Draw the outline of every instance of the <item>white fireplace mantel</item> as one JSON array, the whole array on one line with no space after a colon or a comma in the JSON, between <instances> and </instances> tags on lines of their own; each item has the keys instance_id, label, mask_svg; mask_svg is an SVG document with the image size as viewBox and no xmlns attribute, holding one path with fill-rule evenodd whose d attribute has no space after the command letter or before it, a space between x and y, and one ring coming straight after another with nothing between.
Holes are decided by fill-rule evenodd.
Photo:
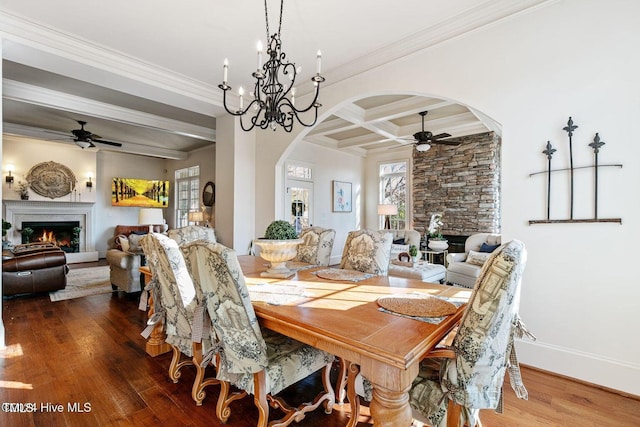
<instances>
[{"instance_id":1,"label":"white fireplace mantel","mask_svg":"<svg viewBox=\"0 0 640 427\"><path fill-rule=\"evenodd\" d=\"M95 251L93 225L93 208L94 202L72 202L50 201L8 200L3 200L5 220L12 224L12 228L7 233L7 239L14 244L19 244L21 240L20 230L22 222L27 221L78 221L82 229L80 236L80 253L66 253L68 263L98 261L98 252Z\"/></svg>"}]
</instances>

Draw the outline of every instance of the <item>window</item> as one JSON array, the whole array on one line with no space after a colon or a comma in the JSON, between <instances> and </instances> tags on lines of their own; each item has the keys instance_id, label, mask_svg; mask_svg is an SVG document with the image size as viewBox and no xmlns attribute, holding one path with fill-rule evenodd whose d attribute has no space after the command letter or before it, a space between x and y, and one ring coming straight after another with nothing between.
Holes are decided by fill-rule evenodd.
<instances>
[{"instance_id":1,"label":"window","mask_svg":"<svg viewBox=\"0 0 640 427\"><path fill-rule=\"evenodd\" d=\"M398 208L398 214L390 217L391 229L405 229L407 219L406 215L407 205L407 162L382 163L379 170L380 188L379 192L380 194L379 202L382 204L395 204ZM380 216L379 223L379 227L383 229L384 218Z\"/></svg>"},{"instance_id":2,"label":"window","mask_svg":"<svg viewBox=\"0 0 640 427\"><path fill-rule=\"evenodd\" d=\"M287 172L285 206L285 215L288 215L289 222L293 224L298 234L303 228L311 225L312 217L313 184L312 177L312 167L298 164L287 164L286 170Z\"/></svg>"},{"instance_id":3,"label":"window","mask_svg":"<svg viewBox=\"0 0 640 427\"><path fill-rule=\"evenodd\" d=\"M193 166L188 168L180 169L175 171L176 189L176 222L175 227L178 228L191 224L188 220L188 213L191 211L197 211L200 209L199 172L199 166Z\"/></svg>"}]
</instances>

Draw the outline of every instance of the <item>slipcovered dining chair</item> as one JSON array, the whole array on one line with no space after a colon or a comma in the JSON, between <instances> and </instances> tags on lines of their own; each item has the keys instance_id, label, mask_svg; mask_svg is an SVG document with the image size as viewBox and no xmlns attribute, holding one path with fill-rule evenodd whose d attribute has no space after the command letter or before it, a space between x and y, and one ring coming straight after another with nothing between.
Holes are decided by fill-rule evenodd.
<instances>
[{"instance_id":1,"label":"slipcovered dining chair","mask_svg":"<svg viewBox=\"0 0 640 427\"><path fill-rule=\"evenodd\" d=\"M414 419L438 427L449 425L480 425L479 409L494 409L501 411L502 393L505 371L509 371L510 382L518 398L527 399L527 392L522 382L514 345L514 338L526 336L535 339L525 328L518 315L522 274L526 264L526 249L522 242L513 240L498 248L486 262L479 276L456 334L450 347L438 348L429 353L422 362L420 371L411 388L409 394ZM349 369L349 397L355 396L354 391L371 401L372 385L359 374L356 378L357 368ZM357 421L358 405L357 396L350 401L354 415L348 425L353 427Z\"/></svg>"},{"instance_id":2,"label":"slipcovered dining chair","mask_svg":"<svg viewBox=\"0 0 640 427\"><path fill-rule=\"evenodd\" d=\"M340 265L340 269L347 269L386 276L389 268L390 254L393 236L390 232L383 230L371 230L363 229L349 232L345 244Z\"/></svg>"},{"instance_id":3,"label":"slipcovered dining chair","mask_svg":"<svg viewBox=\"0 0 640 427\"><path fill-rule=\"evenodd\" d=\"M208 315L211 321L210 336L214 346L207 358L216 358L217 378L222 383L215 414L224 424L231 414L230 406L231 402L252 393L259 415L257 427L272 425L284 426L304 418L305 413L315 409L323 403L327 413L331 412L334 402L334 393L329 381L329 373L334 356L323 351L304 344L277 333L261 329L254 311L236 253L221 244L196 241L182 247L189 270L196 284L202 290ZM311 403L292 408L275 394L306 377L323 368L322 377L324 388ZM269 405L284 411L285 415L282 419L269 423ZM231 385L238 388L241 392L229 394Z\"/></svg>"},{"instance_id":4,"label":"slipcovered dining chair","mask_svg":"<svg viewBox=\"0 0 640 427\"><path fill-rule=\"evenodd\" d=\"M142 334L146 339L157 322L163 322L166 335L166 342L170 345L173 354L169 369L169 377L175 383L179 381L182 367L193 365L197 371L192 388L192 397L199 407L205 396L204 387L219 382L214 379L205 379L205 367L201 367L203 351L209 351L211 343L209 338L194 334L194 330L202 331L202 323L196 328L193 323L205 321L196 315L199 310L203 310L203 305L186 266L185 261L176 241L162 234L149 233L140 241L147 257L147 262L152 274L152 280L145 289L153 294L154 314ZM182 358L183 353L187 359Z\"/></svg>"},{"instance_id":5,"label":"slipcovered dining chair","mask_svg":"<svg viewBox=\"0 0 640 427\"><path fill-rule=\"evenodd\" d=\"M299 234L299 238L305 241L297 246L297 253L293 261L307 263L313 265L328 266L330 263L332 249L335 239L336 231L333 229L327 229L317 226L311 226L303 229Z\"/></svg>"}]
</instances>

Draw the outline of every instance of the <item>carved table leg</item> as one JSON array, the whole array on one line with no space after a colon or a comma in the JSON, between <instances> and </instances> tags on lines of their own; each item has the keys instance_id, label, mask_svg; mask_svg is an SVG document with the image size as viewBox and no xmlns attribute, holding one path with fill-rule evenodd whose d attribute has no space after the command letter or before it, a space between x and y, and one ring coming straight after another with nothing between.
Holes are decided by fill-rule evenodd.
<instances>
[{"instance_id":1,"label":"carved table leg","mask_svg":"<svg viewBox=\"0 0 640 427\"><path fill-rule=\"evenodd\" d=\"M377 385L373 386L373 399L370 405L370 410L376 427L410 427L412 423L412 411L409 402L408 388L403 391L394 391L383 388Z\"/></svg>"}]
</instances>

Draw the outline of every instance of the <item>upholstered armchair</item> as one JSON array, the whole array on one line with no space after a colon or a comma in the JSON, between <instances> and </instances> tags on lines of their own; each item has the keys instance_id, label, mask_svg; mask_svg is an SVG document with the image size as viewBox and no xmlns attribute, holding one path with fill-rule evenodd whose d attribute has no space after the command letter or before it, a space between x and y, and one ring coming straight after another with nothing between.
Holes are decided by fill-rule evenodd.
<instances>
[{"instance_id":1,"label":"upholstered armchair","mask_svg":"<svg viewBox=\"0 0 640 427\"><path fill-rule=\"evenodd\" d=\"M147 225L136 226L117 225L114 230L114 236L108 242L109 248L106 253L106 260L110 268L110 281L114 290L118 289L128 293L141 291L141 276L139 270L141 263L142 249L139 243L149 229ZM154 225L154 232L160 232L164 230L164 225Z\"/></svg>"},{"instance_id":2,"label":"upholstered armchair","mask_svg":"<svg viewBox=\"0 0 640 427\"><path fill-rule=\"evenodd\" d=\"M448 283L457 285L468 288L473 288L479 275L483 265L493 250L495 250L501 243L501 235L488 233L478 233L468 237L465 243L465 253L450 253L447 257L448 263L445 280Z\"/></svg>"},{"instance_id":3,"label":"upholstered armchair","mask_svg":"<svg viewBox=\"0 0 640 427\"><path fill-rule=\"evenodd\" d=\"M194 285L177 242L162 234L152 233L144 236L141 243L147 258L147 264L152 273L152 281L147 287L153 295L154 314L143 334L147 338L157 322L163 322L166 339L172 350L172 358L169 368L169 377L175 384L181 376L181 369L185 366L195 366L196 373L192 389L192 397L198 406L202 404L205 394L204 390L207 385L219 383L216 379L205 378L206 362L203 366L203 351L207 351L211 348L210 339L202 336L204 318L201 314L203 309L202 297ZM194 326L194 322L199 322L198 328Z\"/></svg>"},{"instance_id":4,"label":"upholstered armchair","mask_svg":"<svg viewBox=\"0 0 640 427\"><path fill-rule=\"evenodd\" d=\"M480 425L479 414L480 409L497 409L500 404L505 373L508 369L512 387L519 398L527 399L527 392L521 378L514 345L514 338L522 338L525 334L529 337L535 339L526 329L519 318L519 309L521 281L526 262L526 249L522 242L513 240L495 250L483 266L456 334L450 347L438 348L430 352L421 364L421 369L410 390L409 397L414 419L436 427L466 425L473 426ZM371 384L358 373L353 364L349 372L349 393L353 414L348 426L355 426L359 409L356 393L371 401Z\"/></svg>"},{"instance_id":5,"label":"upholstered armchair","mask_svg":"<svg viewBox=\"0 0 640 427\"><path fill-rule=\"evenodd\" d=\"M377 231L364 229L365 230L349 231L345 244L340 265L340 269L347 269L386 276L388 273L390 258L390 254L393 237L392 233L387 230L381 230Z\"/></svg>"},{"instance_id":6,"label":"upholstered armchair","mask_svg":"<svg viewBox=\"0 0 640 427\"><path fill-rule=\"evenodd\" d=\"M230 403L249 394L254 394L254 402L258 410L258 427L267 427L270 405L286 412L281 420L273 421L268 425L287 426L290 422L303 420L305 413L315 409L323 403L327 412L331 411L334 401L334 394L329 382L330 369L334 356L279 334L261 329L254 311L236 253L220 244L196 241L182 247L189 270L197 287L200 287L211 323L211 339L214 344L210 354L216 358L217 376L221 386L216 411L217 417L225 424L231 414ZM323 378L324 391L320 392L312 402L295 408L288 405L275 395L285 388L304 378L323 368ZM237 387L241 392L230 394L230 385Z\"/></svg>"},{"instance_id":7,"label":"upholstered armchair","mask_svg":"<svg viewBox=\"0 0 640 427\"><path fill-rule=\"evenodd\" d=\"M313 265L327 266L330 265L332 248L335 240L336 231L333 229L327 229L316 226L305 228L300 232L299 238L305 241L297 247L297 253L293 261L307 263Z\"/></svg>"}]
</instances>

